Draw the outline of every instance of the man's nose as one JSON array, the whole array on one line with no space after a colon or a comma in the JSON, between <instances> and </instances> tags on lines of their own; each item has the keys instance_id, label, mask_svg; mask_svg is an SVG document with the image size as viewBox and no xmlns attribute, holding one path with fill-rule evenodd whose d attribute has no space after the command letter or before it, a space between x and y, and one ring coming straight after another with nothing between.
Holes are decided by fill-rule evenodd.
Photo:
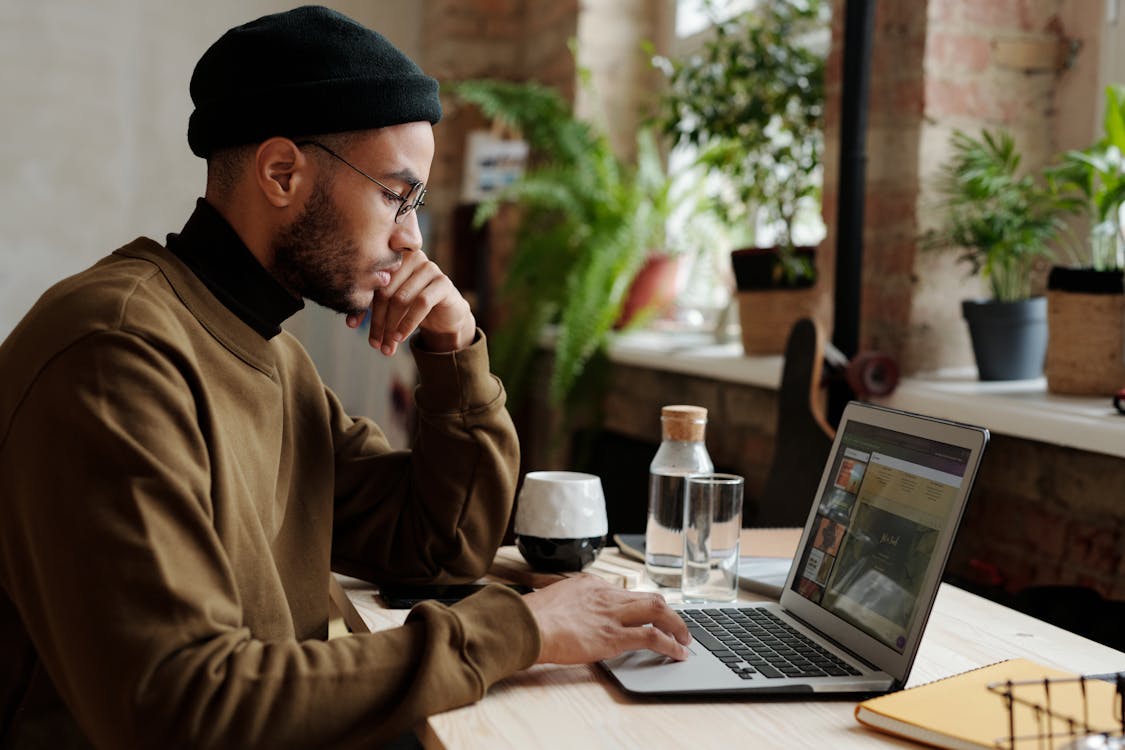
<instances>
[{"instance_id":1,"label":"man's nose","mask_svg":"<svg viewBox=\"0 0 1125 750\"><path fill-rule=\"evenodd\" d=\"M422 249L423 240L418 212L412 211L402 217L396 225L396 229L392 236L392 245L391 249L397 252L404 252Z\"/></svg>"}]
</instances>

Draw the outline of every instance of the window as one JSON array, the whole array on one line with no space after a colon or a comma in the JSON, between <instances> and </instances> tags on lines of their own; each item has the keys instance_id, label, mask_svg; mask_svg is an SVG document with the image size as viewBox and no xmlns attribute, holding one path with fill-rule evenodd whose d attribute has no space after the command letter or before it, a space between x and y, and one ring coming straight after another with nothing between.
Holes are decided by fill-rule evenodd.
<instances>
[{"instance_id":1,"label":"window","mask_svg":"<svg viewBox=\"0 0 1125 750\"><path fill-rule=\"evenodd\" d=\"M712 217L701 216L689 204L671 218L668 228L669 243L689 251L691 262L681 302L688 309L687 318L705 318L728 305L733 284L729 254L732 249L753 245L767 247L777 243L779 223L765 220L760 214L740 226L727 226ZM707 42L715 37L715 22L729 19L761 4L761 0L728 0L724 3L705 0L677 0L675 7L674 36L667 57L673 60L686 60L702 52ZM670 172L679 176L678 194L733 195L734 187L718 173L704 174L690 169L699 156L698 148L689 144L679 144L669 156ZM801 201L792 229L792 239L795 244L816 246L825 235L819 200ZM804 44L826 58L830 41L829 30L826 25L811 33ZM790 136L776 128L773 136L779 144ZM786 179L783 166L773 173L777 181L783 183Z\"/></svg>"}]
</instances>

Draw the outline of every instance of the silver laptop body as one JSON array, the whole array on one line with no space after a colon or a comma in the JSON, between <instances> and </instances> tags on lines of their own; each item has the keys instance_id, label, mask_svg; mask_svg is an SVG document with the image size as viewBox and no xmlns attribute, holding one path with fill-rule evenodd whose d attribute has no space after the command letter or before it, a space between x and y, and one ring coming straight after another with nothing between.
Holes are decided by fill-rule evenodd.
<instances>
[{"instance_id":1,"label":"silver laptop body","mask_svg":"<svg viewBox=\"0 0 1125 750\"><path fill-rule=\"evenodd\" d=\"M647 650L627 653L601 664L626 691L641 694L777 694L880 693L902 688L909 675L990 433L984 429L852 401L846 408L779 602L678 605L694 636L689 659L679 663ZM772 626L766 639L789 662L789 672L822 672L814 676L790 676L756 657L751 662L744 644L761 641L747 634L746 620L765 621ZM797 631L795 639L770 619L774 616ZM715 635L722 625L731 626L725 637Z\"/></svg>"}]
</instances>

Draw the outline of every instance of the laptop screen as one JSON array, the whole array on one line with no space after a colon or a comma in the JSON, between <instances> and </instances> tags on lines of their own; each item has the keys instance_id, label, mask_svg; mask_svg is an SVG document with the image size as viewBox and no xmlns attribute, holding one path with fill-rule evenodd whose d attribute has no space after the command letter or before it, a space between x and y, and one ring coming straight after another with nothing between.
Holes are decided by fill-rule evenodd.
<instances>
[{"instance_id":1,"label":"laptop screen","mask_svg":"<svg viewBox=\"0 0 1125 750\"><path fill-rule=\"evenodd\" d=\"M970 449L855 421L848 421L839 442L823 492L818 499L813 531L809 536L791 587L796 593L856 627L901 654L918 612L919 596L931 566L944 560L944 554L935 554L944 529L959 521L958 495L969 465Z\"/></svg>"}]
</instances>

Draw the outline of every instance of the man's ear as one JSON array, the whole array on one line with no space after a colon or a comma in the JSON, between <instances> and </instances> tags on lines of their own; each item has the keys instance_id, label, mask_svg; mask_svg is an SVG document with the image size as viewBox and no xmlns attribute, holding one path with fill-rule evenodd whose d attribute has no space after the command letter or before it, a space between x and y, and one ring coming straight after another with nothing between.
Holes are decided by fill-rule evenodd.
<instances>
[{"instance_id":1,"label":"man's ear","mask_svg":"<svg viewBox=\"0 0 1125 750\"><path fill-rule=\"evenodd\" d=\"M306 184L312 184L314 166L311 161L292 140L282 137L273 137L261 143L256 150L254 166L255 179L266 200L275 207L282 208L289 206L297 200L297 196Z\"/></svg>"}]
</instances>

